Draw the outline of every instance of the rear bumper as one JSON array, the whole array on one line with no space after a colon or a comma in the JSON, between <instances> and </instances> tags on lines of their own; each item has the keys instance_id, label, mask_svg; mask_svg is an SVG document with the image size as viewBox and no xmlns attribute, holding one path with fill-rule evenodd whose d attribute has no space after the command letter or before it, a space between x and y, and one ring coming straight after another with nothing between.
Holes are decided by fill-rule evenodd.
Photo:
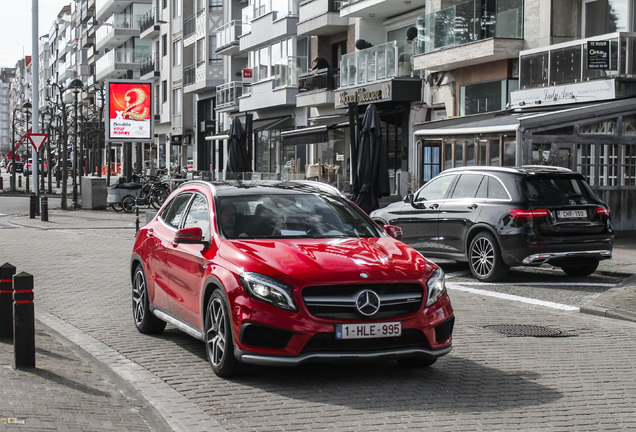
<instances>
[{"instance_id":1,"label":"rear bumper","mask_svg":"<svg viewBox=\"0 0 636 432\"><path fill-rule=\"evenodd\" d=\"M611 259L612 255L612 250L590 250L588 251L577 251L555 252L550 252L533 254L526 257L522 260L522 264L527 265L536 265L551 262L566 261L582 259L596 259L600 260L607 259Z\"/></svg>"}]
</instances>

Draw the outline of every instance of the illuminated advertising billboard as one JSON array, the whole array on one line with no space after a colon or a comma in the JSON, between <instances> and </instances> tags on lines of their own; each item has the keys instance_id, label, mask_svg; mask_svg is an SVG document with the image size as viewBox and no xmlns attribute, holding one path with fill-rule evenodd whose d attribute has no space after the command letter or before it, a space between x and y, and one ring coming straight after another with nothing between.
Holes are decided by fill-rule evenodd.
<instances>
[{"instance_id":1,"label":"illuminated advertising billboard","mask_svg":"<svg viewBox=\"0 0 636 432\"><path fill-rule=\"evenodd\" d=\"M153 97L153 81L129 80L106 80L106 141L115 142L148 142L154 140L152 103Z\"/></svg>"}]
</instances>

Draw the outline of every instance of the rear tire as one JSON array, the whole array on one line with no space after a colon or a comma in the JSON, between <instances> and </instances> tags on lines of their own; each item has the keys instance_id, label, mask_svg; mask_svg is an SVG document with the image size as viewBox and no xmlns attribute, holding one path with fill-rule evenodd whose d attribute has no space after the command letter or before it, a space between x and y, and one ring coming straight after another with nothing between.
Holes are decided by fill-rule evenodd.
<instances>
[{"instance_id":1,"label":"rear tire","mask_svg":"<svg viewBox=\"0 0 636 432\"><path fill-rule=\"evenodd\" d=\"M562 270L569 276L580 277L587 276L595 272L599 264L599 260L595 260L585 263L586 264L575 265L561 266Z\"/></svg>"},{"instance_id":2,"label":"rear tire","mask_svg":"<svg viewBox=\"0 0 636 432\"><path fill-rule=\"evenodd\" d=\"M504 262L501 256L500 249L494 237L490 233L482 232L475 236L470 245L468 253L468 259L470 270L474 277L481 281L488 282L497 281L502 279L508 274L509 268Z\"/></svg>"},{"instance_id":3,"label":"rear tire","mask_svg":"<svg viewBox=\"0 0 636 432\"><path fill-rule=\"evenodd\" d=\"M213 292L208 302L205 313L204 324L204 337L207 357L214 373L218 376L224 378L230 378L238 375L244 370L244 365L239 362L234 355L234 342L231 328L230 311L226 297L219 288Z\"/></svg>"},{"instance_id":4,"label":"rear tire","mask_svg":"<svg viewBox=\"0 0 636 432\"><path fill-rule=\"evenodd\" d=\"M163 205L168 196L168 194L166 190L161 188L158 188L153 190L150 196L150 202L153 208L158 209Z\"/></svg>"}]
</instances>

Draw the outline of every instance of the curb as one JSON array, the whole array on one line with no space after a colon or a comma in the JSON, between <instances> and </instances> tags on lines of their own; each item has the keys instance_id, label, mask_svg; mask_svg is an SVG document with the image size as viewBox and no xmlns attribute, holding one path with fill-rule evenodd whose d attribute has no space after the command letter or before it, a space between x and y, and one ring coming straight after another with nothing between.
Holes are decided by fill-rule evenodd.
<instances>
[{"instance_id":1,"label":"curb","mask_svg":"<svg viewBox=\"0 0 636 432\"><path fill-rule=\"evenodd\" d=\"M617 286L611 289L580 307L580 312L587 314L628 321L636 322L636 307L630 308L633 310L628 310L623 307L626 305L636 306L636 275L632 275Z\"/></svg>"}]
</instances>

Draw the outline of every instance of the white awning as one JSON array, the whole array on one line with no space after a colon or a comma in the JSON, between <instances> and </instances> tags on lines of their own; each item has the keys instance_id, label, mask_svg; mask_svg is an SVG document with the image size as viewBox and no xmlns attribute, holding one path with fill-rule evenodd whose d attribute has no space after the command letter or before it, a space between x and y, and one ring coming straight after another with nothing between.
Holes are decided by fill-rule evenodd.
<instances>
[{"instance_id":1,"label":"white awning","mask_svg":"<svg viewBox=\"0 0 636 432\"><path fill-rule=\"evenodd\" d=\"M218 140L224 140L229 138L229 135L225 134L220 134L218 135L214 135L206 137L205 136L205 140L209 141Z\"/></svg>"}]
</instances>

